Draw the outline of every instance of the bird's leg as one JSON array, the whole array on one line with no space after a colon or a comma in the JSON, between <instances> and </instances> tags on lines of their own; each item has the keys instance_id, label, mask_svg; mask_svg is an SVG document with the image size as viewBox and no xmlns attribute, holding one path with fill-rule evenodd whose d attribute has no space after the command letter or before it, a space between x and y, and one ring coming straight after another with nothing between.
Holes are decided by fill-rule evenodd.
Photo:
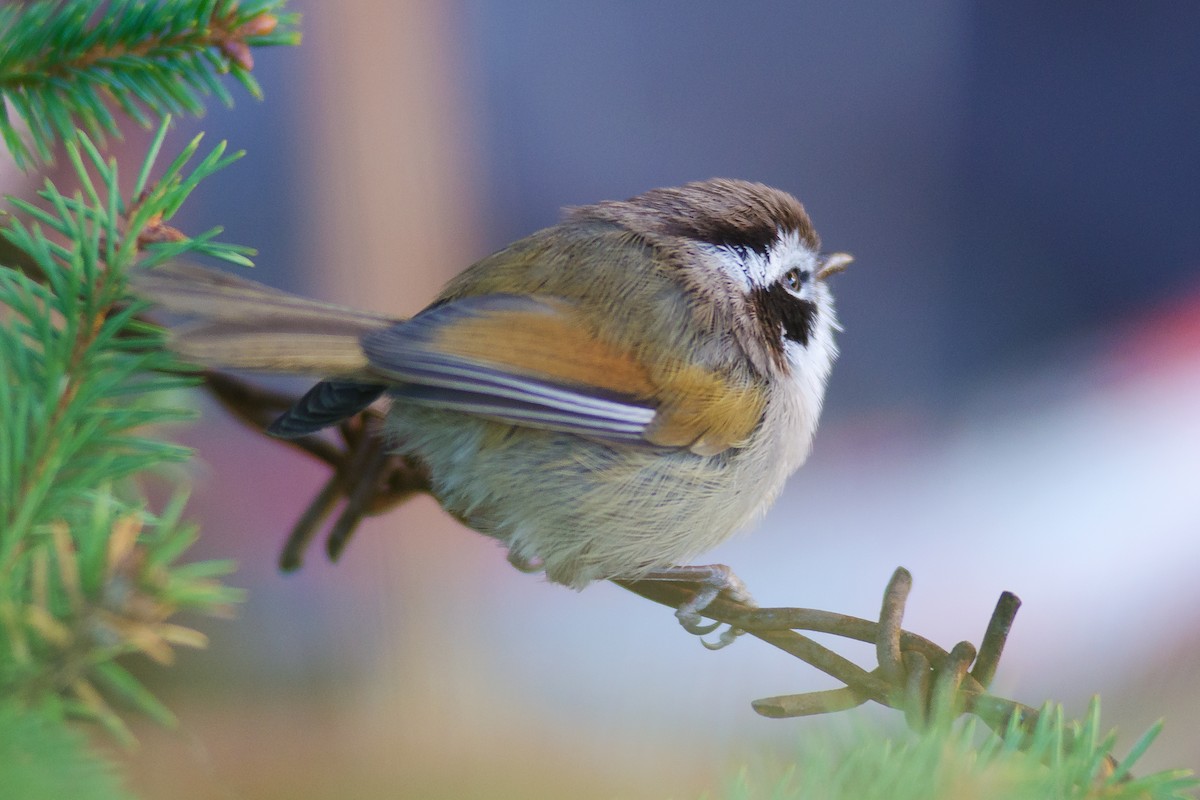
<instances>
[{"instance_id":1,"label":"bird's leg","mask_svg":"<svg viewBox=\"0 0 1200 800\"><path fill-rule=\"evenodd\" d=\"M676 611L676 617L685 630L697 636L703 636L717 629L722 623L701 624L701 612L723 592L731 599L749 606L756 606L744 583L726 565L714 564L693 566L674 566L653 570L640 577L649 580L696 583L701 587L694 597L680 606ZM720 649L732 643L743 632L731 626L722 632L716 643L702 642L708 649Z\"/></svg>"}]
</instances>

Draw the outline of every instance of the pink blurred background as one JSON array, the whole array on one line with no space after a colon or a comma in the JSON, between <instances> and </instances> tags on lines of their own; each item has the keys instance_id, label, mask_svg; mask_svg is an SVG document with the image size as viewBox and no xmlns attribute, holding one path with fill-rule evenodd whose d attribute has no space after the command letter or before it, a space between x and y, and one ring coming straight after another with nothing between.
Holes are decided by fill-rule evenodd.
<instances>
[{"instance_id":1,"label":"pink blurred background","mask_svg":"<svg viewBox=\"0 0 1200 800\"><path fill-rule=\"evenodd\" d=\"M945 644L978 638L1000 590L1014 590L1024 601L995 688L1030 705L1057 699L1078 715L1095 692L1125 748L1159 716L1168 726L1143 768L1200 767L1200 583L1200 224L1199 6L1176 4L1057 11L1033 0L994 4L939 0L900 5L669 3L352 2L302 2L304 46L255 54L267 99L183 123L166 145L174 153L195 129L249 151L246 159L201 187L179 224L192 233L222 223L226 239L260 248L256 278L325 298L404 316L421 308L448 277L484 254L557 219L557 209L717 175L758 179L798 194L830 248L854 252L858 261L834 285L846 331L815 453L764 523L711 555L734 568L764 605L803 605L872 617L891 569L904 564L916 578L905 627ZM699 797L748 760L787 756L820 732L895 713L851 712L839 720L768 721L750 711L752 698L832 685L813 670L753 640L710 654L678 628L670 612L606 584L575 593L511 569L501 549L420 500L366 525L336 566L313 553L302 573L283 576L273 566L284 535L323 479L320 469L230 422L201 400L204 422L179 434L198 449L192 514L204 527L197 555L237 558L248 599L233 622L200 622L213 644L151 679L183 722L175 733L141 725L142 750L127 761L145 798Z\"/></svg>"}]
</instances>

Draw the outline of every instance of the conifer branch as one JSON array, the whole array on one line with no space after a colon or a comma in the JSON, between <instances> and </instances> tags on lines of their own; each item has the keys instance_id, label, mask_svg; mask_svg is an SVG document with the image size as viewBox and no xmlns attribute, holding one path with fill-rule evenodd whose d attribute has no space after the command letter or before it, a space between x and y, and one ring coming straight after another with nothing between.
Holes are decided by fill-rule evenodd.
<instances>
[{"instance_id":1,"label":"conifer branch","mask_svg":"<svg viewBox=\"0 0 1200 800\"><path fill-rule=\"evenodd\" d=\"M233 99L219 78L228 72L258 99L262 90L252 75L252 47L299 43L296 14L282 13L284 0L42 0L28 4L0 6L0 100L0 135L19 165L51 160L54 142L72 140L77 129L84 129L96 144L120 132L114 107L146 128L166 114L203 114L205 97L211 96L230 106ZM30 141L21 135L8 109L28 128Z\"/></svg>"},{"instance_id":2,"label":"conifer branch","mask_svg":"<svg viewBox=\"0 0 1200 800\"><path fill-rule=\"evenodd\" d=\"M77 189L67 193L47 180L36 203L9 198L17 213L3 216L0 238L0 646L0 797L125 797L108 762L89 755L82 737L63 723L70 718L93 720L127 746L134 740L120 713L131 708L167 725L174 715L125 668L133 653L169 665L177 647L203 647L207 637L173 621L178 611L225 615L242 594L220 582L234 565L224 560L180 563L198 533L182 520L186 486L161 511L149 508L137 479L188 457L188 450L159 437L155 427L192 416L179 391L196 380L162 348L162 331L140 320L141 306L126 296L127 274L181 255L202 254L246 265L252 250L217 242L218 228L191 238L169 222L198 182L237 159L222 143L199 159L199 136L154 179L171 112L202 114L207 97L232 102L219 76L230 73L258 98L251 47L298 43L297 15L279 13L287 0L42 0L0 6L0 137L22 167L65 152ZM158 130L129 195L119 193L118 166L99 152L104 138L118 134L120 113Z\"/></svg>"},{"instance_id":3,"label":"conifer branch","mask_svg":"<svg viewBox=\"0 0 1200 800\"><path fill-rule=\"evenodd\" d=\"M162 348L162 331L137 319L142 306L127 297L127 274L184 253L205 254L245 265L249 249L215 242L216 230L192 238L168 226L171 217L199 181L240 157L219 145L195 163L201 137L194 139L156 182L149 179L170 120L160 126L131 198L120 195L117 163L105 159L86 133L67 141L66 151L81 189L68 196L47 180L36 204L12 199L19 214L12 217L2 235L36 266L40 281L12 267L0 266L0 306L7 322L0 330L0 476L0 696L16 698L31 708L56 707L66 714L96 720L126 744L133 740L111 702L117 700L169 725L174 717L121 663L124 656L136 652L163 664L171 662L175 646L204 646L205 636L171 621L180 609L223 614L241 595L218 581L233 568L229 561L177 563L195 538L195 529L180 522L184 492L161 513L150 512L134 478L188 457L190 451L147 434L150 427L190 417L190 413L169 398L196 381Z\"/></svg>"}]
</instances>

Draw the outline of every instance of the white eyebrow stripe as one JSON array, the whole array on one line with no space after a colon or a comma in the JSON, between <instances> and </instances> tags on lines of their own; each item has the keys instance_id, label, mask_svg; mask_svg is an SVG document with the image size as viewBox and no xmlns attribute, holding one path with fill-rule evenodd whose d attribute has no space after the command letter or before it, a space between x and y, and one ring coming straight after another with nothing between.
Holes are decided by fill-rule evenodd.
<instances>
[{"instance_id":1,"label":"white eyebrow stripe","mask_svg":"<svg viewBox=\"0 0 1200 800\"><path fill-rule=\"evenodd\" d=\"M748 291L756 286L764 285L766 272L766 258L754 251L746 249L744 255L731 246L707 244L700 245L706 251L718 259L722 266L722 271L730 278L734 280L743 291Z\"/></svg>"},{"instance_id":2,"label":"white eyebrow stripe","mask_svg":"<svg viewBox=\"0 0 1200 800\"><path fill-rule=\"evenodd\" d=\"M707 244L701 246L720 260L726 273L745 291L761 286L767 286L777 281L790 269L797 267L811 271L816 268L817 254L802 241L797 231L780 231L775 242L764 255L748 248L739 249L732 246Z\"/></svg>"}]
</instances>

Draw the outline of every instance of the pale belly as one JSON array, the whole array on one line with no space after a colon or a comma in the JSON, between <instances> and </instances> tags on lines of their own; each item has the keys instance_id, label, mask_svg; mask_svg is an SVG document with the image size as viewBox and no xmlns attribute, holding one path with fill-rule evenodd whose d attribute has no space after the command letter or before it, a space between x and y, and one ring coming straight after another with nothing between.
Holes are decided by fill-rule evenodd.
<instances>
[{"instance_id":1,"label":"pale belly","mask_svg":"<svg viewBox=\"0 0 1200 800\"><path fill-rule=\"evenodd\" d=\"M514 428L462 414L408 407L392 409L387 426L399 452L418 456L430 469L434 495L445 509L471 527L506 544L514 562L541 564L550 580L578 588L600 578L635 578L649 570L687 562L720 543L769 506L792 470L806 457L811 434L788 424L774 442L758 433L747 446L707 458L680 450L616 448L564 434Z\"/></svg>"}]
</instances>

